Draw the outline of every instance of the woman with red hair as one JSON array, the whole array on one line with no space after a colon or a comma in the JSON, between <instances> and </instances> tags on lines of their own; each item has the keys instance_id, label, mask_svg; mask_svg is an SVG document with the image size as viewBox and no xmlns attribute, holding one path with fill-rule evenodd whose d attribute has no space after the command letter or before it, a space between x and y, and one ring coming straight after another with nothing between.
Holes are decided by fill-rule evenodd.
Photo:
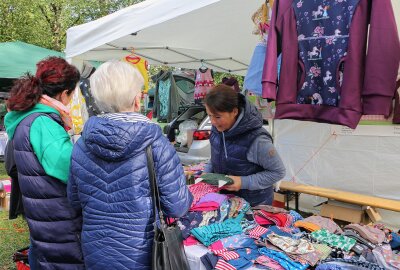
<instances>
[{"instance_id":1,"label":"woman with red hair","mask_svg":"<svg viewBox=\"0 0 400 270\"><path fill-rule=\"evenodd\" d=\"M73 270L84 269L82 254L79 241L82 221L81 213L71 208L68 203L66 191L72 148L73 146L67 131L71 126L71 120L66 106L70 101L80 76L79 71L61 58L51 57L38 62L36 76L27 75L17 80L12 88L10 97L7 104L9 112L5 115L5 126L10 141L8 147L13 147L13 150L7 152L6 161L15 166L18 173L19 190L22 195L22 200L26 219L29 227L31 242L29 256L30 270L45 269L54 269Z\"/></svg>"}]
</instances>

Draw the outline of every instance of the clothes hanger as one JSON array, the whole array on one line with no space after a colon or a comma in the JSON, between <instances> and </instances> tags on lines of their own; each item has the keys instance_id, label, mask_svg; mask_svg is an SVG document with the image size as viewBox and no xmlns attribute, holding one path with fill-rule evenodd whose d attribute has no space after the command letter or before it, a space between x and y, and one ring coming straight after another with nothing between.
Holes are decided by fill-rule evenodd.
<instances>
[{"instance_id":1,"label":"clothes hanger","mask_svg":"<svg viewBox=\"0 0 400 270\"><path fill-rule=\"evenodd\" d=\"M141 57L139 57L139 56L135 54L135 50L134 47L131 51L131 54L125 57L125 60L128 62L135 64L139 63L140 59L141 61Z\"/></svg>"},{"instance_id":2,"label":"clothes hanger","mask_svg":"<svg viewBox=\"0 0 400 270\"><path fill-rule=\"evenodd\" d=\"M201 66L200 66L199 70L203 72L207 71L208 67L205 65L203 60L199 61L201 62Z\"/></svg>"}]
</instances>

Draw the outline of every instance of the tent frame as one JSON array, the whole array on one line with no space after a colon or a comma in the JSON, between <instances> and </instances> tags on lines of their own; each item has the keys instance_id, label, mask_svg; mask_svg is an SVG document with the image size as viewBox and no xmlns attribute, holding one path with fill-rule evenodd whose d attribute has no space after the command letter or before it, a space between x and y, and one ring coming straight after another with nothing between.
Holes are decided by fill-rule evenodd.
<instances>
[{"instance_id":1,"label":"tent frame","mask_svg":"<svg viewBox=\"0 0 400 270\"><path fill-rule=\"evenodd\" d=\"M105 43L112 48L96 48L91 51L119 51L117 50L126 51L130 51L141 57L157 62L164 65L171 65L185 63L197 63L195 62L203 63L209 66L217 68L229 73L247 70L248 65L242 62L231 57L219 58L201 59L185 53L179 51L171 48L167 46L159 47L136 47L138 48L130 47L119 47L109 43ZM166 62L161 60L142 53L136 52L139 50L161 50L163 49L172 52L178 55L186 57L192 60ZM210 63L210 61L219 61L221 60L230 60L239 64L243 66L243 68L236 69L232 70Z\"/></svg>"}]
</instances>

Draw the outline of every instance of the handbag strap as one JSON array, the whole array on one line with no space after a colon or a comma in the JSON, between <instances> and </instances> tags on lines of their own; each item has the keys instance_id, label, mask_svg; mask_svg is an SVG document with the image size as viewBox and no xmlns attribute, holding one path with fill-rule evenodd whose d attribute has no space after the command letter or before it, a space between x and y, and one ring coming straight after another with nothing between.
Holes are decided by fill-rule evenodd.
<instances>
[{"instance_id":1,"label":"handbag strap","mask_svg":"<svg viewBox=\"0 0 400 270\"><path fill-rule=\"evenodd\" d=\"M149 175L150 184L151 188L153 204L154 209L155 219L156 221L156 213L158 212L162 228L166 227L166 225L163 214L161 208L158 185L157 184L155 171L151 145L149 145L146 149L147 164Z\"/></svg>"}]
</instances>

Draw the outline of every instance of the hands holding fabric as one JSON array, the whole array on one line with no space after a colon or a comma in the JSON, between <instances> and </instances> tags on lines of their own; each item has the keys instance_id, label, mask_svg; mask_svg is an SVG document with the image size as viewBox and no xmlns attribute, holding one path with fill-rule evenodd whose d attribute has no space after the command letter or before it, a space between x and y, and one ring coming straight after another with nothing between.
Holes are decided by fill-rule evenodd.
<instances>
[{"instance_id":1,"label":"hands holding fabric","mask_svg":"<svg viewBox=\"0 0 400 270\"><path fill-rule=\"evenodd\" d=\"M232 179L233 180L233 184L229 185L226 185L222 188L229 191L239 191L241 188L241 177L239 176L233 176L229 175L228 177Z\"/></svg>"}]
</instances>

